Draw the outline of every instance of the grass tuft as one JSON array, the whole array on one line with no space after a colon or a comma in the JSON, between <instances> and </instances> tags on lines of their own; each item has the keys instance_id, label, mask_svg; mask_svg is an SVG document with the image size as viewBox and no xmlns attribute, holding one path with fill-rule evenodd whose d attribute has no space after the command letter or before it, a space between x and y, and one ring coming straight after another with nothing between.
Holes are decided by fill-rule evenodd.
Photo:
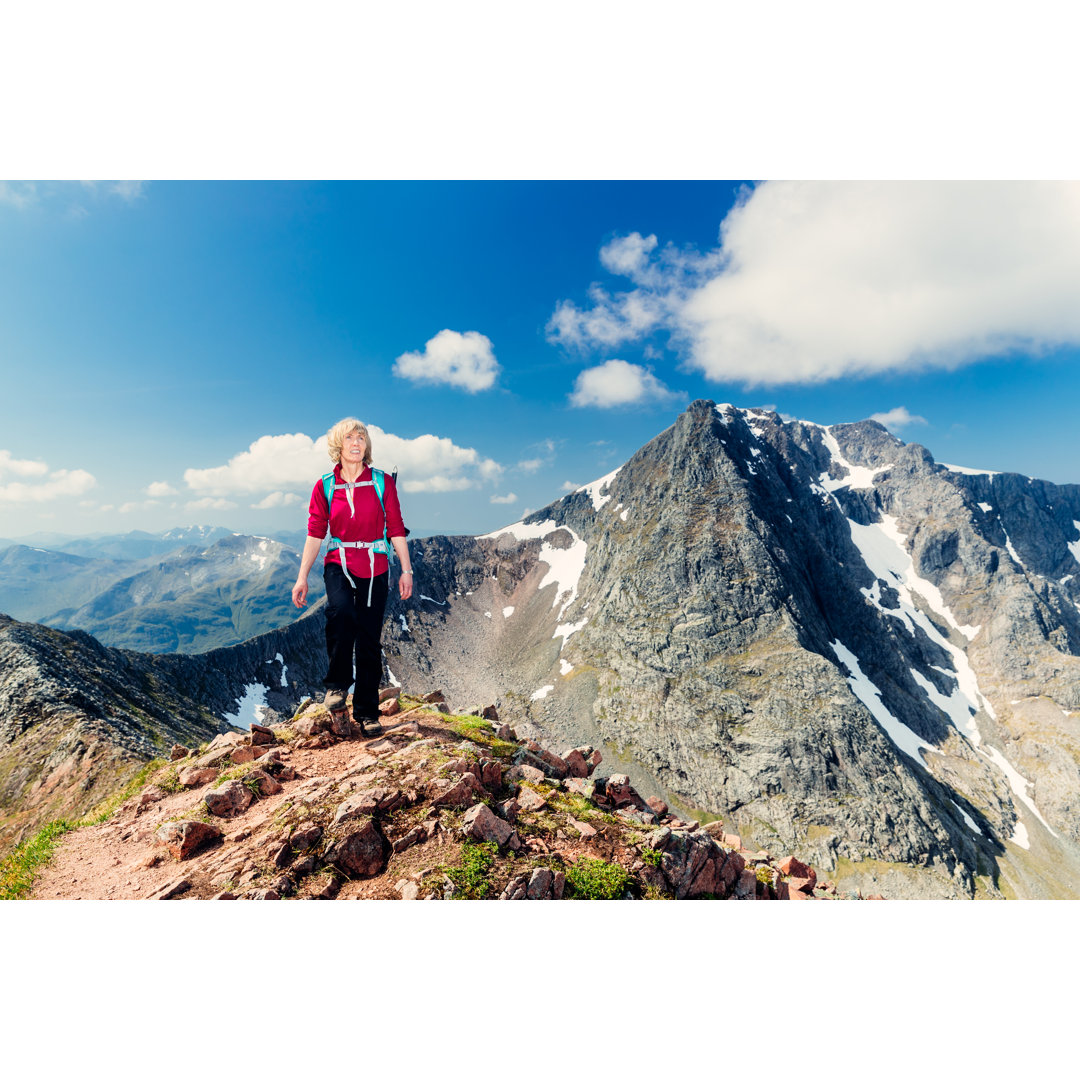
<instances>
[{"instance_id":1,"label":"grass tuft","mask_svg":"<svg viewBox=\"0 0 1080 1080\"><path fill-rule=\"evenodd\" d=\"M566 868L566 877L573 890L571 899L600 900L610 900L621 899L631 881L631 877L623 867L600 859L584 858Z\"/></svg>"}]
</instances>

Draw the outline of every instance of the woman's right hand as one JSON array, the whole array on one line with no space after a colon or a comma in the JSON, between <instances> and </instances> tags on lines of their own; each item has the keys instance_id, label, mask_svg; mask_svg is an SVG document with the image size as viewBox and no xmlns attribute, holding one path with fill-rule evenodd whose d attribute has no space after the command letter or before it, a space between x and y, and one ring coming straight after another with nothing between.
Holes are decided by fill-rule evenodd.
<instances>
[{"instance_id":1,"label":"woman's right hand","mask_svg":"<svg viewBox=\"0 0 1080 1080\"><path fill-rule=\"evenodd\" d=\"M302 608L306 606L306 602L308 591L308 582L306 577L299 577L293 587L292 592L292 601L297 608Z\"/></svg>"}]
</instances>

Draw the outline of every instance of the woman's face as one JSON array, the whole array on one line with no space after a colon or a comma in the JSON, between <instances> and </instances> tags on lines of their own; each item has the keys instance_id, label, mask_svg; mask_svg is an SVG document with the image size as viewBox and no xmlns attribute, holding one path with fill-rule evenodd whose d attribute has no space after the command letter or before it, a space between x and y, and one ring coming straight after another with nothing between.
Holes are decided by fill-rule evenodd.
<instances>
[{"instance_id":1,"label":"woman's face","mask_svg":"<svg viewBox=\"0 0 1080 1080\"><path fill-rule=\"evenodd\" d=\"M359 431L348 433L343 439L341 456L343 461L356 465L362 464L366 447L366 440L364 434Z\"/></svg>"}]
</instances>

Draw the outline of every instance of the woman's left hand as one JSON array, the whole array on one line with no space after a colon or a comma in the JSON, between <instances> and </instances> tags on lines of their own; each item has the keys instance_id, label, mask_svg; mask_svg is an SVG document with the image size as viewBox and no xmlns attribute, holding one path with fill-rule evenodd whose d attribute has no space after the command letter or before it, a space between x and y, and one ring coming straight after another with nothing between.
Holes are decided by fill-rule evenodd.
<instances>
[{"instance_id":1,"label":"woman's left hand","mask_svg":"<svg viewBox=\"0 0 1080 1080\"><path fill-rule=\"evenodd\" d=\"M413 590L413 576L412 572L406 573L403 572L399 577L398 585L400 597L403 601L407 600L411 597Z\"/></svg>"}]
</instances>

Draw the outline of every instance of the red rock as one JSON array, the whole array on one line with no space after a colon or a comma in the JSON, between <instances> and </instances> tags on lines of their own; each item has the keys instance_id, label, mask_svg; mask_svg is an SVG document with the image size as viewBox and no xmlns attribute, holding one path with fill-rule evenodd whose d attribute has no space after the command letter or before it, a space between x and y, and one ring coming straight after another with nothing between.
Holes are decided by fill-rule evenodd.
<instances>
[{"instance_id":1,"label":"red rock","mask_svg":"<svg viewBox=\"0 0 1080 1080\"><path fill-rule=\"evenodd\" d=\"M167 797L167 792L153 784L139 795L138 807L141 809L160 801Z\"/></svg>"},{"instance_id":2,"label":"red rock","mask_svg":"<svg viewBox=\"0 0 1080 1080\"><path fill-rule=\"evenodd\" d=\"M668 805L662 800L654 796L651 796L645 800L647 806L656 814L661 817L668 813Z\"/></svg>"},{"instance_id":3,"label":"red rock","mask_svg":"<svg viewBox=\"0 0 1080 1080\"><path fill-rule=\"evenodd\" d=\"M436 690L431 692L423 697L421 700L426 703L432 704L445 703L446 699L444 695L441 691Z\"/></svg>"},{"instance_id":4,"label":"red rock","mask_svg":"<svg viewBox=\"0 0 1080 1080\"><path fill-rule=\"evenodd\" d=\"M736 899L756 899L758 883L754 870L750 868L746 868L741 871L735 884L734 895Z\"/></svg>"},{"instance_id":5,"label":"red rock","mask_svg":"<svg viewBox=\"0 0 1080 1080\"><path fill-rule=\"evenodd\" d=\"M589 774L591 775L594 769L601 764L603 760L602 755L599 749L595 749L592 754L586 757L587 764L589 767Z\"/></svg>"},{"instance_id":6,"label":"red rock","mask_svg":"<svg viewBox=\"0 0 1080 1080\"><path fill-rule=\"evenodd\" d=\"M508 823L499 818L484 803L479 803L467 811L462 819L462 833L482 842L494 842L502 849L518 850L522 844L517 833Z\"/></svg>"},{"instance_id":7,"label":"red rock","mask_svg":"<svg viewBox=\"0 0 1080 1080\"><path fill-rule=\"evenodd\" d=\"M546 807L546 801L543 796L533 789L523 784L516 798L520 810L527 812L537 811Z\"/></svg>"},{"instance_id":8,"label":"red rock","mask_svg":"<svg viewBox=\"0 0 1080 1080\"><path fill-rule=\"evenodd\" d=\"M563 898L565 886L565 874L560 871L554 873L552 887L552 898L559 901Z\"/></svg>"},{"instance_id":9,"label":"red rock","mask_svg":"<svg viewBox=\"0 0 1080 1080\"><path fill-rule=\"evenodd\" d=\"M512 823L516 822L520 807L516 798L510 798L498 804L498 812L503 818Z\"/></svg>"},{"instance_id":10,"label":"red rock","mask_svg":"<svg viewBox=\"0 0 1080 1080\"><path fill-rule=\"evenodd\" d=\"M502 785L502 765L494 759L482 759L480 763L481 773L479 778L482 785L492 791L497 791Z\"/></svg>"},{"instance_id":11,"label":"red rock","mask_svg":"<svg viewBox=\"0 0 1080 1080\"><path fill-rule=\"evenodd\" d=\"M383 687L379 692L379 700L380 704L391 699L397 699L401 693L401 687L397 686Z\"/></svg>"},{"instance_id":12,"label":"red rock","mask_svg":"<svg viewBox=\"0 0 1080 1080\"><path fill-rule=\"evenodd\" d=\"M314 824L298 828L290 839L291 846L298 851L307 850L319 842L323 834L322 828Z\"/></svg>"},{"instance_id":13,"label":"red rock","mask_svg":"<svg viewBox=\"0 0 1080 1080\"><path fill-rule=\"evenodd\" d=\"M605 790L605 796L616 807L637 801L638 797L630 783L629 777L624 774L615 774L607 778Z\"/></svg>"},{"instance_id":14,"label":"red rock","mask_svg":"<svg viewBox=\"0 0 1080 1080\"><path fill-rule=\"evenodd\" d=\"M793 891L800 891L804 893L812 893L816 882L816 877L790 877L789 884Z\"/></svg>"},{"instance_id":15,"label":"red rock","mask_svg":"<svg viewBox=\"0 0 1080 1080\"><path fill-rule=\"evenodd\" d=\"M464 774L459 781L455 784L445 780L434 780L429 786L429 790L433 789L440 792L432 797L432 805L440 805L459 806L472 804L484 792L479 782L473 774L469 772Z\"/></svg>"},{"instance_id":16,"label":"red rock","mask_svg":"<svg viewBox=\"0 0 1080 1080\"><path fill-rule=\"evenodd\" d=\"M596 829L587 823L579 821L569 816L569 822L580 834L585 839L591 839L597 835Z\"/></svg>"},{"instance_id":17,"label":"red rock","mask_svg":"<svg viewBox=\"0 0 1080 1080\"><path fill-rule=\"evenodd\" d=\"M229 760L234 764L243 764L255 760L256 755L253 747L249 746L240 746L231 751L229 755Z\"/></svg>"},{"instance_id":18,"label":"red rock","mask_svg":"<svg viewBox=\"0 0 1080 1080\"><path fill-rule=\"evenodd\" d=\"M255 796L245 785L238 780L231 780L217 789L207 793L204 797L204 801L210 813L223 818L232 818L240 815L248 808Z\"/></svg>"},{"instance_id":19,"label":"red rock","mask_svg":"<svg viewBox=\"0 0 1080 1080\"><path fill-rule=\"evenodd\" d=\"M386 717L393 716L399 713L401 709L400 703L397 697L391 697L380 703L378 711L381 716Z\"/></svg>"},{"instance_id":20,"label":"red rock","mask_svg":"<svg viewBox=\"0 0 1080 1080\"><path fill-rule=\"evenodd\" d=\"M495 725L500 725L499 716L495 705L489 705L484 707L481 713L481 717Z\"/></svg>"},{"instance_id":21,"label":"red rock","mask_svg":"<svg viewBox=\"0 0 1080 1080\"><path fill-rule=\"evenodd\" d=\"M572 749L564 758L568 776L572 777L585 778L589 776L589 771L588 766L584 757L578 749Z\"/></svg>"},{"instance_id":22,"label":"red rock","mask_svg":"<svg viewBox=\"0 0 1080 1080\"><path fill-rule=\"evenodd\" d=\"M330 731L331 719L325 712L309 716L304 716L294 722L293 727L300 735L311 736Z\"/></svg>"},{"instance_id":23,"label":"red rock","mask_svg":"<svg viewBox=\"0 0 1080 1080\"><path fill-rule=\"evenodd\" d=\"M170 760L173 761L179 760L189 755L190 751L185 747L176 743L172 748L170 754Z\"/></svg>"},{"instance_id":24,"label":"red rock","mask_svg":"<svg viewBox=\"0 0 1080 1080\"><path fill-rule=\"evenodd\" d=\"M253 782L260 797L267 797L279 793L283 790L282 784L267 773L261 769L255 769L248 773L245 779L248 783Z\"/></svg>"},{"instance_id":25,"label":"red rock","mask_svg":"<svg viewBox=\"0 0 1080 1080\"><path fill-rule=\"evenodd\" d=\"M183 860L192 856L195 852L209 844L221 839L223 834L221 829L213 825L197 821L180 821L166 823L157 830L157 840L166 846L176 859Z\"/></svg>"},{"instance_id":26,"label":"red rock","mask_svg":"<svg viewBox=\"0 0 1080 1080\"><path fill-rule=\"evenodd\" d=\"M545 779L545 775L542 770L526 764L519 764L511 767L506 774L506 779L511 781L524 780L535 782L540 782Z\"/></svg>"},{"instance_id":27,"label":"red rock","mask_svg":"<svg viewBox=\"0 0 1080 1080\"><path fill-rule=\"evenodd\" d=\"M531 873L526 889L526 899L533 900L549 899L551 894L553 879L553 874L551 870L544 868L537 868Z\"/></svg>"},{"instance_id":28,"label":"red rock","mask_svg":"<svg viewBox=\"0 0 1080 1080\"><path fill-rule=\"evenodd\" d=\"M329 846L323 856L324 862L337 867L351 877L370 877L382 870L386 861L384 852L385 844L384 838L371 818L360 819L360 824L346 835Z\"/></svg>"},{"instance_id":29,"label":"red rock","mask_svg":"<svg viewBox=\"0 0 1080 1080\"><path fill-rule=\"evenodd\" d=\"M724 845L737 851L742 849L742 844L741 837L736 834L723 833L721 841Z\"/></svg>"},{"instance_id":30,"label":"red rock","mask_svg":"<svg viewBox=\"0 0 1080 1080\"><path fill-rule=\"evenodd\" d=\"M173 899L189 889L192 883L187 877L180 877L173 880L160 887L146 897L146 899L157 900L164 900Z\"/></svg>"},{"instance_id":31,"label":"red rock","mask_svg":"<svg viewBox=\"0 0 1080 1080\"><path fill-rule=\"evenodd\" d=\"M233 900L237 899L236 894L226 891L222 891L211 898L215 900Z\"/></svg>"},{"instance_id":32,"label":"red rock","mask_svg":"<svg viewBox=\"0 0 1080 1080\"><path fill-rule=\"evenodd\" d=\"M264 726L252 723L251 728L251 743L256 746L261 745L272 745L276 743L276 737L272 730Z\"/></svg>"}]
</instances>

